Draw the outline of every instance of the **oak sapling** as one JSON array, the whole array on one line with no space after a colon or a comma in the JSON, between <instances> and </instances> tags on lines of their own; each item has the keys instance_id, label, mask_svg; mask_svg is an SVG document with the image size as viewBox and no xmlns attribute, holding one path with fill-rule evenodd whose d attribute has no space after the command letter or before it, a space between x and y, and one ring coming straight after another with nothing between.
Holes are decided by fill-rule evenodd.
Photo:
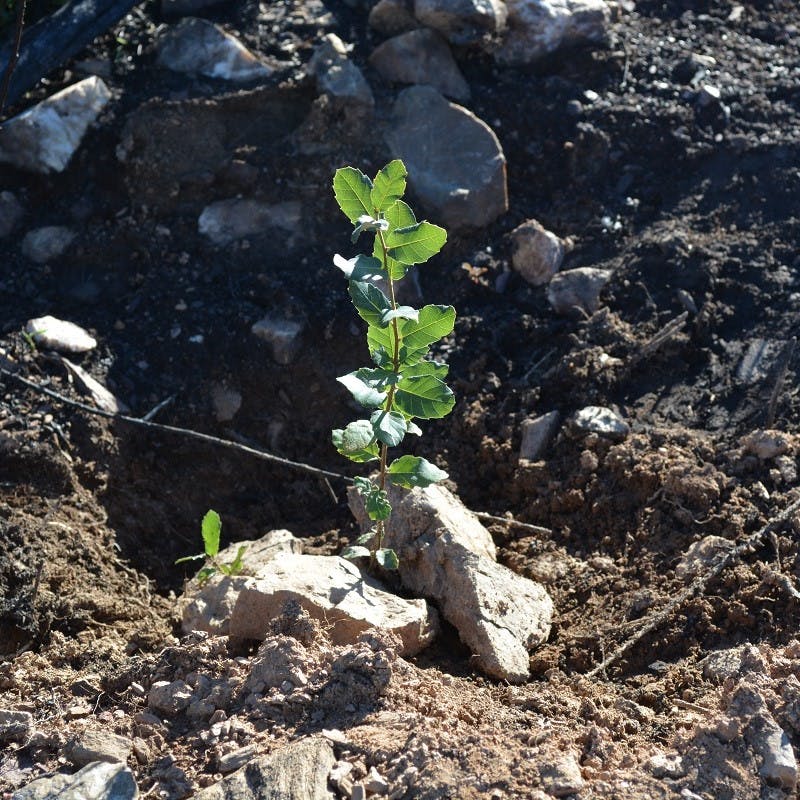
<instances>
[{"instance_id":1,"label":"oak sapling","mask_svg":"<svg viewBox=\"0 0 800 800\"><path fill-rule=\"evenodd\" d=\"M217 558L219 551L222 525L220 516L216 511L210 510L204 515L201 525L201 534L204 546L204 553L185 557L176 560L175 564L204 559L208 562L197 574L197 580L200 586L205 585L211 576L218 572L228 576L239 575L244 568L243 557L246 550L246 545L240 546L233 561L229 563L220 562Z\"/></svg>"},{"instance_id":2,"label":"oak sapling","mask_svg":"<svg viewBox=\"0 0 800 800\"><path fill-rule=\"evenodd\" d=\"M353 480L363 499L368 517L376 524L342 555L347 558L369 557L386 569L396 569L399 561L395 552L382 546L386 523L392 511L386 488L387 482L406 488L423 487L445 479L448 474L422 457L403 455L388 464L388 448L398 446L407 434L422 435L413 419L434 419L446 416L455 404L454 394L444 381L448 371L447 365L428 358L430 346L453 331L456 311L450 305L426 305L420 309L396 303L396 285L413 265L422 264L440 251L446 240L446 230L426 221L418 222L411 208L401 199L405 193L407 172L401 160L392 160L372 180L352 165L337 170L332 183L337 204L354 226L351 239L354 244L364 233L375 236L371 252L348 259L336 254L333 262L348 278L348 292L359 316L367 323L366 339L373 364L338 378L360 405L369 411L369 416L332 431L332 441L339 453L358 463L379 462L377 480L359 476Z\"/></svg>"}]
</instances>

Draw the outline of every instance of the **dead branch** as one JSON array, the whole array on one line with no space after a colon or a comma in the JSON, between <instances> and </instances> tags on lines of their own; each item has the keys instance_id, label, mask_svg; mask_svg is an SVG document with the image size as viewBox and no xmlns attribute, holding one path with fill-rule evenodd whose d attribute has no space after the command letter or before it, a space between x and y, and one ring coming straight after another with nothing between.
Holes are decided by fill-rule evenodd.
<instances>
[{"instance_id":1,"label":"dead branch","mask_svg":"<svg viewBox=\"0 0 800 800\"><path fill-rule=\"evenodd\" d=\"M631 359L628 366L632 367L654 354L658 350L677 335L683 328L688 318L688 312L684 312L668 322L647 341L642 346L638 352Z\"/></svg>"},{"instance_id":2,"label":"dead branch","mask_svg":"<svg viewBox=\"0 0 800 800\"><path fill-rule=\"evenodd\" d=\"M800 508L800 499L797 499L756 532L747 537L738 545L719 558L705 574L699 576L660 611L650 616L649 620L632 636L625 641L600 663L586 673L587 677L595 677L622 658L629 650L646 636L666 624L679 607L696 595L704 593L711 582L741 557L754 551L770 533L789 520Z\"/></svg>"},{"instance_id":3,"label":"dead branch","mask_svg":"<svg viewBox=\"0 0 800 800\"><path fill-rule=\"evenodd\" d=\"M14 35L11 46L11 51L3 74L2 87L0 87L0 116L5 106L9 91L10 83L15 68L19 58L22 37L24 26L24 22L27 5L27 0L16 0L18 1Z\"/></svg>"},{"instance_id":4,"label":"dead branch","mask_svg":"<svg viewBox=\"0 0 800 800\"><path fill-rule=\"evenodd\" d=\"M543 534L552 534L552 530L548 528L527 523L504 517L498 516L483 512L473 512L479 519L504 524L512 527L516 527Z\"/></svg>"}]
</instances>

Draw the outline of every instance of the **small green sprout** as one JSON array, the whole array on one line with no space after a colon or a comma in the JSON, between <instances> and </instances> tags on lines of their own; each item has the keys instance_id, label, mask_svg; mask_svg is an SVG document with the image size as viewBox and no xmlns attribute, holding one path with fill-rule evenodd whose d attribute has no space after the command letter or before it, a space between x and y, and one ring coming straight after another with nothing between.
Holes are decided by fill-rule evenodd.
<instances>
[{"instance_id":1,"label":"small green sprout","mask_svg":"<svg viewBox=\"0 0 800 800\"><path fill-rule=\"evenodd\" d=\"M239 575L243 569L243 556L247 549L245 545L240 546L233 561L229 563L224 563L217 560L219 551L222 525L220 515L215 510L209 510L203 518L201 525L201 533L204 545L204 553L185 557L176 560L175 564L204 559L208 562L197 574L197 579L200 586L205 585L213 574L219 572L227 576Z\"/></svg>"},{"instance_id":2,"label":"small green sprout","mask_svg":"<svg viewBox=\"0 0 800 800\"><path fill-rule=\"evenodd\" d=\"M353 481L364 501L366 512L375 525L341 554L347 558L367 557L387 570L399 567L396 552L382 546L386 522L392 510L386 489L387 482L406 488L424 487L447 478L447 473L420 456L404 455L388 464L388 448L398 446L407 434L421 435L422 431L413 420L442 418L452 410L456 399L444 380L448 371L447 365L427 358L431 345L453 332L456 314L453 306L427 305L420 309L397 304L395 287L413 265L424 263L441 250L447 238L445 229L426 221L418 222L411 208L401 199L405 193L407 172L402 160L394 160L381 169L373 180L351 165L337 170L332 183L336 201L354 227L351 238L354 244L362 234L374 234L371 255L359 254L349 260L336 253L333 261L348 280L348 291L357 312L367 325L367 343L374 366L361 368L337 379L370 414L332 432L332 441L339 453L358 463L379 461L378 481L360 476Z\"/></svg>"}]
</instances>

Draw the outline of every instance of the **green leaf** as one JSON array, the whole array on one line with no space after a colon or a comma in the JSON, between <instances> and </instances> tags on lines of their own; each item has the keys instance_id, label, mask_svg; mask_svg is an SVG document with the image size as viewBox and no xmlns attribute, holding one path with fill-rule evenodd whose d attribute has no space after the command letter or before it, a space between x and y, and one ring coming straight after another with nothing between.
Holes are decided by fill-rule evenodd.
<instances>
[{"instance_id":1,"label":"green leaf","mask_svg":"<svg viewBox=\"0 0 800 800\"><path fill-rule=\"evenodd\" d=\"M373 527L361 535L356 539L356 543L365 546L369 544L376 534L376 529Z\"/></svg>"},{"instance_id":2,"label":"green leaf","mask_svg":"<svg viewBox=\"0 0 800 800\"><path fill-rule=\"evenodd\" d=\"M379 459L379 447L374 440L374 435L371 424L366 420L359 420L348 425L346 429L336 429L332 431L332 441L338 452L356 463L363 463ZM365 444L361 444L365 439L369 441Z\"/></svg>"},{"instance_id":3,"label":"green leaf","mask_svg":"<svg viewBox=\"0 0 800 800\"><path fill-rule=\"evenodd\" d=\"M351 242L356 243L362 232L386 232L389 228L389 222L384 219L376 219L367 214L361 216L356 220L357 224L351 235Z\"/></svg>"},{"instance_id":4,"label":"green leaf","mask_svg":"<svg viewBox=\"0 0 800 800\"><path fill-rule=\"evenodd\" d=\"M423 432L421 428L412 421L410 419L407 423L407 433L410 434L421 436Z\"/></svg>"},{"instance_id":5,"label":"green leaf","mask_svg":"<svg viewBox=\"0 0 800 800\"><path fill-rule=\"evenodd\" d=\"M419 351L426 352L429 345L439 340L453 331L455 320L455 310L452 306L434 305L427 305L420 310L418 322L408 321L404 323L401 331L402 343L406 348L409 355ZM408 358L408 363L414 363L419 358Z\"/></svg>"},{"instance_id":6,"label":"green leaf","mask_svg":"<svg viewBox=\"0 0 800 800\"><path fill-rule=\"evenodd\" d=\"M370 519L375 521L388 519L391 514L392 508L386 491L377 488L365 498L365 508Z\"/></svg>"},{"instance_id":7,"label":"green leaf","mask_svg":"<svg viewBox=\"0 0 800 800\"><path fill-rule=\"evenodd\" d=\"M240 574L243 568L243 556L247 549L247 545L242 545L237 550L236 556L233 561L229 565L229 574L234 575Z\"/></svg>"},{"instance_id":8,"label":"green leaf","mask_svg":"<svg viewBox=\"0 0 800 800\"><path fill-rule=\"evenodd\" d=\"M385 238L390 257L406 265L411 265L425 262L441 250L447 239L446 231L442 228L431 223L423 221L414 225L393 230L388 233Z\"/></svg>"},{"instance_id":9,"label":"green leaf","mask_svg":"<svg viewBox=\"0 0 800 800\"><path fill-rule=\"evenodd\" d=\"M196 578L199 586L204 586L213 575L218 571L216 567L212 565L207 566L202 568L197 574Z\"/></svg>"},{"instance_id":10,"label":"green leaf","mask_svg":"<svg viewBox=\"0 0 800 800\"><path fill-rule=\"evenodd\" d=\"M389 223L389 235L394 229L408 227L416 224L416 219L410 206L401 200L397 200L384 212L384 217ZM393 280L398 280L403 278L409 268L393 258L387 255L387 269ZM376 235L372 255L383 263L383 252L379 238Z\"/></svg>"},{"instance_id":11,"label":"green leaf","mask_svg":"<svg viewBox=\"0 0 800 800\"><path fill-rule=\"evenodd\" d=\"M400 377L400 374L388 369L380 368L360 368L354 374L364 383L370 387L379 391L385 391L390 386L396 384Z\"/></svg>"},{"instance_id":12,"label":"green leaf","mask_svg":"<svg viewBox=\"0 0 800 800\"><path fill-rule=\"evenodd\" d=\"M204 544L204 550L206 555L210 557L216 556L219 551L221 528L221 520L219 514L213 510L209 510L203 518L201 525L201 533Z\"/></svg>"},{"instance_id":13,"label":"green leaf","mask_svg":"<svg viewBox=\"0 0 800 800\"><path fill-rule=\"evenodd\" d=\"M356 401L366 408L375 408L380 406L386 398L385 393L377 390L370 385L366 383L359 377L358 371L336 378L341 383L349 390Z\"/></svg>"},{"instance_id":14,"label":"green leaf","mask_svg":"<svg viewBox=\"0 0 800 800\"><path fill-rule=\"evenodd\" d=\"M358 169L349 166L336 170L333 181L333 187L336 200L340 208L350 221L355 224L361 215L368 215L372 216L373 210L370 197L372 188L372 183L368 177Z\"/></svg>"},{"instance_id":15,"label":"green leaf","mask_svg":"<svg viewBox=\"0 0 800 800\"><path fill-rule=\"evenodd\" d=\"M375 559L380 566L387 570L397 570L399 566L399 560L395 551L388 548L380 548L375 553Z\"/></svg>"},{"instance_id":16,"label":"green leaf","mask_svg":"<svg viewBox=\"0 0 800 800\"><path fill-rule=\"evenodd\" d=\"M360 254L351 259L346 259L337 253L333 259L334 265L342 271L349 280L354 281L373 281L382 279L386 279L387 274L382 268L381 262L376 258L371 257Z\"/></svg>"},{"instance_id":17,"label":"green leaf","mask_svg":"<svg viewBox=\"0 0 800 800\"><path fill-rule=\"evenodd\" d=\"M362 557L370 557L371 555L370 551L365 547L356 545L357 546L350 546L344 549L341 553L341 557L352 560Z\"/></svg>"},{"instance_id":18,"label":"green leaf","mask_svg":"<svg viewBox=\"0 0 800 800\"><path fill-rule=\"evenodd\" d=\"M445 417L452 409L455 403L455 398L451 389L439 379L428 375L416 377L409 377L402 375L397 387L394 397L395 408L408 415L425 419L433 419Z\"/></svg>"},{"instance_id":19,"label":"green leaf","mask_svg":"<svg viewBox=\"0 0 800 800\"><path fill-rule=\"evenodd\" d=\"M392 462L388 469L388 477L393 484L410 489L416 487L424 488L432 484L446 479L448 474L423 458L409 455L404 455Z\"/></svg>"},{"instance_id":20,"label":"green leaf","mask_svg":"<svg viewBox=\"0 0 800 800\"><path fill-rule=\"evenodd\" d=\"M383 314L392 308L390 299L377 287L369 283L358 281L350 281L348 290L354 305L360 316L370 325L381 325L380 321Z\"/></svg>"},{"instance_id":21,"label":"green leaf","mask_svg":"<svg viewBox=\"0 0 800 800\"><path fill-rule=\"evenodd\" d=\"M390 205L403 196L406 186L407 169L401 160L393 160L380 170L376 176L371 194L371 202L375 210L381 212L386 211Z\"/></svg>"},{"instance_id":22,"label":"green leaf","mask_svg":"<svg viewBox=\"0 0 800 800\"><path fill-rule=\"evenodd\" d=\"M398 445L404 437L407 430L407 426L406 421L402 414L394 411L375 411L370 419L374 436L381 442L393 447Z\"/></svg>"},{"instance_id":23,"label":"green leaf","mask_svg":"<svg viewBox=\"0 0 800 800\"><path fill-rule=\"evenodd\" d=\"M379 322L384 327L390 323L392 319L398 318L418 321L419 311L409 306L399 306L396 308L385 311L381 316Z\"/></svg>"},{"instance_id":24,"label":"green leaf","mask_svg":"<svg viewBox=\"0 0 800 800\"><path fill-rule=\"evenodd\" d=\"M421 361L414 364L401 367L401 374L406 377L420 377L424 375L429 375L437 378L443 381L449 372L449 365L440 362L430 361Z\"/></svg>"}]
</instances>

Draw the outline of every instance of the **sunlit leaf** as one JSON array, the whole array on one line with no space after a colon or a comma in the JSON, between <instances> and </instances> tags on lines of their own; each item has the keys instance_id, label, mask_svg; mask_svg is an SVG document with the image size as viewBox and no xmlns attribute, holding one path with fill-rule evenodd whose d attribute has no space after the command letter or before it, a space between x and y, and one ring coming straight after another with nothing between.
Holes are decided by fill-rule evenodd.
<instances>
[{"instance_id":1,"label":"sunlit leaf","mask_svg":"<svg viewBox=\"0 0 800 800\"><path fill-rule=\"evenodd\" d=\"M402 414L394 411L375 411L371 417L370 420L375 437L381 442L386 444L391 447L397 446L405 436L407 429L406 421Z\"/></svg>"},{"instance_id":2,"label":"sunlit leaf","mask_svg":"<svg viewBox=\"0 0 800 800\"><path fill-rule=\"evenodd\" d=\"M423 221L410 226L390 230L385 238L389 256L393 259L403 264L408 265L423 263L441 250L447 239L446 231L442 228L431 223Z\"/></svg>"},{"instance_id":3,"label":"sunlit leaf","mask_svg":"<svg viewBox=\"0 0 800 800\"><path fill-rule=\"evenodd\" d=\"M375 559L380 566L387 570L397 570L399 566L399 560L395 551L388 548L380 548L375 553Z\"/></svg>"},{"instance_id":4,"label":"sunlit leaf","mask_svg":"<svg viewBox=\"0 0 800 800\"><path fill-rule=\"evenodd\" d=\"M405 455L392 462L387 471L389 479L393 484L410 489L416 487L424 488L434 483L440 482L448 477L447 473L425 459L420 457Z\"/></svg>"},{"instance_id":5,"label":"sunlit leaf","mask_svg":"<svg viewBox=\"0 0 800 800\"><path fill-rule=\"evenodd\" d=\"M380 170L374 180L371 195L371 203L377 211L383 212L404 194L406 187L407 170L401 160L393 160Z\"/></svg>"},{"instance_id":6,"label":"sunlit leaf","mask_svg":"<svg viewBox=\"0 0 800 800\"><path fill-rule=\"evenodd\" d=\"M204 545L205 554L210 557L216 556L219 551L222 522L219 515L215 510L209 510L203 518L201 525L201 533Z\"/></svg>"},{"instance_id":7,"label":"sunlit leaf","mask_svg":"<svg viewBox=\"0 0 800 800\"><path fill-rule=\"evenodd\" d=\"M417 377L407 377L403 375L397 385L394 401L395 407L402 412L411 416L426 419L434 419L446 416L452 409L455 403L455 399L452 390L437 378L429 375L424 375Z\"/></svg>"},{"instance_id":8,"label":"sunlit leaf","mask_svg":"<svg viewBox=\"0 0 800 800\"><path fill-rule=\"evenodd\" d=\"M372 183L368 177L358 169L348 166L343 168L336 170L333 181L333 186L335 197L340 208L350 221L355 224L359 217L363 215L372 215L373 211L370 198L372 187Z\"/></svg>"}]
</instances>

